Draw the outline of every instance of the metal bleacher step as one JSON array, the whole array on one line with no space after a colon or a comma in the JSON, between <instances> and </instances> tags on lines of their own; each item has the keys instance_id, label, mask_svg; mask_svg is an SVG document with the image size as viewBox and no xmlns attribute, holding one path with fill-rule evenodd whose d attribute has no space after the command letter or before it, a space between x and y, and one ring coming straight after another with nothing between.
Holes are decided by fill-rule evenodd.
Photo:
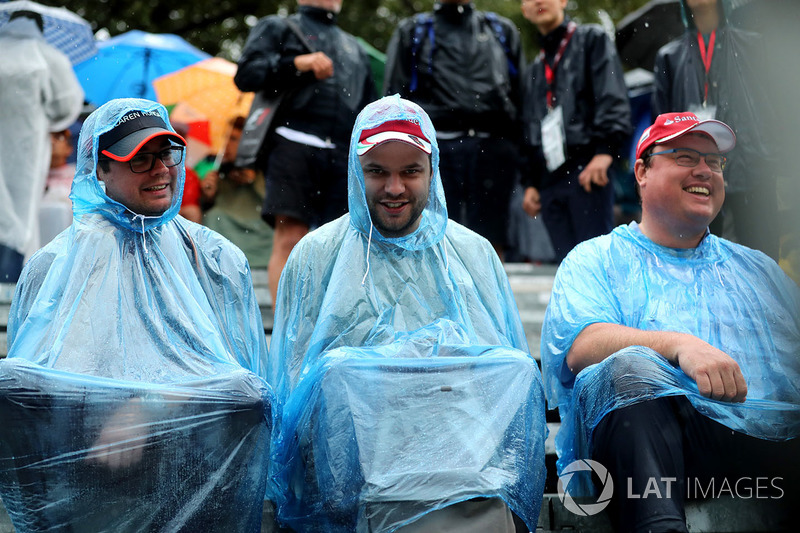
<instances>
[{"instance_id":1,"label":"metal bleacher step","mask_svg":"<svg viewBox=\"0 0 800 533\"><path fill-rule=\"evenodd\" d=\"M688 502L686 509L687 526L690 533L747 533L778 531L777 526L764 508L763 503L755 500L732 499L728 498L698 502ZM545 494L543 500L535 533L613 533L611 523L605 511L589 516L580 516L568 510L560 500L558 494ZM272 526L273 509L269 504L265 503L262 519L261 533L274 533ZM0 500L0 533L15 533L15 530L3 505Z\"/></svg>"},{"instance_id":2,"label":"metal bleacher step","mask_svg":"<svg viewBox=\"0 0 800 533\"><path fill-rule=\"evenodd\" d=\"M546 265L542 266L519 263L508 263L506 267L511 287L517 303L531 353L539 361L539 352L540 332L555 272L555 266ZM269 341L273 325L273 307L268 285L267 269L254 269L252 273L255 295L261 312L264 329ZM15 285L0 283L0 357L7 355L7 328L8 316Z\"/></svg>"}]
</instances>

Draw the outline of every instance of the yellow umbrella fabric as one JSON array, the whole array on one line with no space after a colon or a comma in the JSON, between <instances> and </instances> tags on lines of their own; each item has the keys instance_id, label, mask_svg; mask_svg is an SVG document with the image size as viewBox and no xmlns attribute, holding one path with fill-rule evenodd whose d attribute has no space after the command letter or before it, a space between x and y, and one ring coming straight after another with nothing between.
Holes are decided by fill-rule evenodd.
<instances>
[{"instance_id":1,"label":"yellow umbrella fabric","mask_svg":"<svg viewBox=\"0 0 800 533\"><path fill-rule=\"evenodd\" d=\"M230 122L238 116L247 116L253 97L253 93L241 93L232 81L237 69L237 64L217 57L204 60L174 72L162 76L152 81L159 102L167 106L175 105L177 109L190 107L194 116L203 116L209 123L209 133L212 151L219 152L224 146L230 133Z\"/></svg>"}]
</instances>

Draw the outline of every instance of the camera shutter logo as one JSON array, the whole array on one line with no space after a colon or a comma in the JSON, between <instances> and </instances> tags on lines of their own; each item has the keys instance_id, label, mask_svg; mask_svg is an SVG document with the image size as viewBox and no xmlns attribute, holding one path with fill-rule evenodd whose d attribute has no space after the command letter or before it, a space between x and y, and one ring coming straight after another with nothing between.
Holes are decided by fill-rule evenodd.
<instances>
[{"instance_id":1,"label":"camera shutter logo","mask_svg":"<svg viewBox=\"0 0 800 533\"><path fill-rule=\"evenodd\" d=\"M592 460L587 459L585 460L578 460L571 463L564 469L559 479L557 487L559 499L565 507L574 514L581 516L589 516L594 515L600 512L609 504L613 494L613 480L605 467L601 464ZM580 504L574 501L571 495L567 492L566 488L575 473L581 471L594 471L597 476L601 480L602 488L599 498L595 503L586 503Z\"/></svg>"}]
</instances>

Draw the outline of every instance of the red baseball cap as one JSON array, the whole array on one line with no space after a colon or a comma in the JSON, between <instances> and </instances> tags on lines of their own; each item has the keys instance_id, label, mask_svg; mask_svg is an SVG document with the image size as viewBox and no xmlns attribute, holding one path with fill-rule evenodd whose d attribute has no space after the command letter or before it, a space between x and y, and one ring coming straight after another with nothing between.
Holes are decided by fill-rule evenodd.
<instances>
[{"instance_id":1,"label":"red baseball cap","mask_svg":"<svg viewBox=\"0 0 800 533\"><path fill-rule=\"evenodd\" d=\"M395 120L385 122L373 128L362 130L357 147L356 153L360 157L376 146L385 142L392 141L400 141L411 145L430 155L432 151L431 144L428 138L423 133L420 125L415 122L403 120Z\"/></svg>"},{"instance_id":2,"label":"red baseball cap","mask_svg":"<svg viewBox=\"0 0 800 533\"><path fill-rule=\"evenodd\" d=\"M736 138L732 129L725 123L715 120L699 120L695 113L684 112L682 113L668 113L659 115L653 124L643 132L638 142L636 153L636 159L641 158L642 153L653 144L661 144L678 138L690 132L702 132L710 136L715 142L719 151L724 153L733 149L736 143Z\"/></svg>"}]
</instances>

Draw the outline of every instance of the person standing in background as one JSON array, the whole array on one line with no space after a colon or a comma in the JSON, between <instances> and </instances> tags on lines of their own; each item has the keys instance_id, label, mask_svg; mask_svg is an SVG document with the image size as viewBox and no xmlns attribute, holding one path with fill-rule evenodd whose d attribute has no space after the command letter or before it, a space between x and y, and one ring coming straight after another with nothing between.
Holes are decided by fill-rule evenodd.
<instances>
[{"instance_id":1,"label":"person standing in background","mask_svg":"<svg viewBox=\"0 0 800 533\"><path fill-rule=\"evenodd\" d=\"M201 174L204 189L207 183L214 183L209 189L208 207L204 209L203 224L227 238L245 253L251 268L267 269L272 247L273 231L260 215L265 196L265 185L261 172L255 169L236 167L234 163L245 120L241 115L233 120L229 137L224 150L219 168L214 168L215 158L210 157L200 162L196 170Z\"/></svg>"},{"instance_id":2,"label":"person standing in background","mask_svg":"<svg viewBox=\"0 0 800 533\"><path fill-rule=\"evenodd\" d=\"M441 153L440 169L451 218L487 238L502 259L507 240L510 198L518 176L520 125L517 119L520 107L519 72L524 62L518 31L512 22L493 13L479 11L469 0L443 0L435 2L433 12L422 13L400 22L388 46L384 95L397 94L420 105L429 115L436 129Z\"/></svg>"},{"instance_id":3,"label":"person standing in background","mask_svg":"<svg viewBox=\"0 0 800 533\"><path fill-rule=\"evenodd\" d=\"M758 249L778 261L780 230L778 221L777 178L770 162L777 159L766 124L774 124L766 89L760 80L767 78L758 73L766 62L761 36L728 25L722 3L717 0L682 0L687 30L682 37L665 45L658 52L654 69L655 83L652 104L654 116L665 113L689 111L704 119L718 119L727 123L736 131L739 140L736 151L731 153L725 174L726 200L724 209L711 226L711 231L720 236L729 224L723 222L726 218L732 220L733 240L746 246Z\"/></svg>"},{"instance_id":4,"label":"person standing in background","mask_svg":"<svg viewBox=\"0 0 800 533\"><path fill-rule=\"evenodd\" d=\"M0 92L0 282L11 283L18 281L25 258L39 248L39 208L50 164L51 146L50 132L64 130L77 119L82 109L84 93L74 73L70 60L61 52L45 42L42 33L44 25L40 14L28 11L16 11L11 16L9 22L0 29Z\"/></svg>"},{"instance_id":5,"label":"person standing in background","mask_svg":"<svg viewBox=\"0 0 800 533\"><path fill-rule=\"evenodd\" d=\"M613 44L600 26L594 25L578 25L565 14L567 0L523 0L521 6L524 17L536 26L541 36L541 52L522 75L523 117L528 164L521 180L526 187L522 206L531 217L541 213L552 242L557 261L561 261L574 246L583 241L609 232L613 227L614 189L610 169L632 129L630 108L621 63Z\"/></svg>"},{"instance_id":6,"label":"person standing in background","mask_svg":"<svg viewBox=\"0 0 800 533\"><path fill-rule=\"evenodd\" d=\"M281 273L292 249L310 229L343 215L347 210L347 158L349 137L358 112L376 96L368 57L354 37L336 26L336 17L341 8L342 0L298 0L298 12L288 17L274 15L261 19L249 35L240 59L234 81L242 92L263 91L270 95L286 94L264 143L262 157L266 186L266 197L261 217L276 230L268 270L268 284L274 302ZM294 25L317 49L310 52L289 24Z\"/></svg>"}]
</instances>

